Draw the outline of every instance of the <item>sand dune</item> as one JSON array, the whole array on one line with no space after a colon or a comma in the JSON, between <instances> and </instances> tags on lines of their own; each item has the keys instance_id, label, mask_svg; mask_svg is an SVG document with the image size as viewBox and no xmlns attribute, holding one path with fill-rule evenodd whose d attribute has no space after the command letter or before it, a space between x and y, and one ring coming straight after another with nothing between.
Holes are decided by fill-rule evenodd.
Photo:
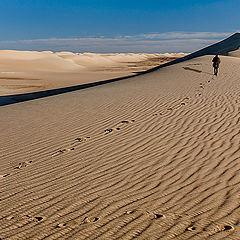
<instances>
[{"instance_id":1,"label":"sand dune","mask_svg":"<svg viewBox=\"0 0 240 240\"><path fill-rule=\"evenodd\" d=\"M55 53L48 51L39 52L33 51L20 51L0 50L0 96L10 95L34 92L46 90L66 87L95 82L108 79L132 75L139 71L143 71L186 55L182 53L174 54L106 54L84 53L59 52Z\"/></svg>"},{"instance_id":2,"label":"sand dune","mask_svg":"<svg viewBox=\"0 0 240 240\"><path fill-rule=\"evenodd\" d=\"M229 56L236 57L240 57L240 48L234 51L230 51L228 54Z\"/></svg>"},{"instance_id":3,"label":"sand dune","mask_svg":"<svg viewBox=\"0 0 240 240\"><path fill-rule=\"evenodd\" d=\"M109 84L21 103L0 107L0 122L1 130L0 147L1 202L0 209L0 239L111 239L141 239L145 240L168 239L239 239L240 223L239 207L240 185L239 142L240 106L239 91L240 59L223 55L219 77L212 75L212 55L206 55L162 68L149 73Z\"/></svg>"}]
</instances>

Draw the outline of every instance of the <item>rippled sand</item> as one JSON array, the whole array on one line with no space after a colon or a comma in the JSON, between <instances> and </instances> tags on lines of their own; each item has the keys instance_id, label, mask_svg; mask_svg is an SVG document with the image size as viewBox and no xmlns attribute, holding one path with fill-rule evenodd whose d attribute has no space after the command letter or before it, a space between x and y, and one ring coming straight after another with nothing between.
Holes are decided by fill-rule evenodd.
<instances>
[{"instance_id":1,"label":"rippled sand","mask_svg":"<svg viewBox=\"0 0 240 240\"><path fill-rule=\"evenodd\" d=\"M139 76L117 82L82 90L41 99L0 107L0 126L1 130L0 147L0 170L1 200L0 211L0 239L116 239L165 239L240 239L240 216L239 212L240 198L240 166L239 157L240 101L239 94L240 58L221 57L222 62L218 78L212 75L212 56L204 56L167 67Z\"/></svg>"}]
</instances>

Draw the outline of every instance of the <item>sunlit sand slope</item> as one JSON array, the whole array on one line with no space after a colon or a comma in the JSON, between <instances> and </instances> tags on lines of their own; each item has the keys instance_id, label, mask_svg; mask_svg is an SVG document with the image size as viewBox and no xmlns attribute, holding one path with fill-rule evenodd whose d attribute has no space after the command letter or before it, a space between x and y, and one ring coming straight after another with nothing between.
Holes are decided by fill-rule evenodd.
<instances>
[{"instance_id":1,"label":"sunlit sand slope","mask_svg":"<svg viewBox=\"0 0 240 240\"><path fill-rule=\"evenodd\" d=\"M172 54L168 53L162 54L134 54L130 53L124 54L108 54L86 53L59 52L55 53L48 51L41 52L33 51L0 50L0 96L4 96L42 91L96 82L119 77L134 75L139 71L143 71L176 59L184 56L187 54L179 53Z\"/></svg>"},{"instance_id":2,"label":"sunlit sand slope","mask_svg":"<svg viewBox=\"0 0 240 240\"><path fill-rule=\"evenodd\" d=\"M240 198L240 166L239 157L240 101L239 94L240 58L223 57L219 77L212 76L211 56L205 56L161 69L138 77L88 89L7 106L0 107L0 128L1 132L0 145L0 173L1 198L0 213L0 239L117 239L165 239L183 240L190 239L240 239Z\"/></svg>"}]
</instances>

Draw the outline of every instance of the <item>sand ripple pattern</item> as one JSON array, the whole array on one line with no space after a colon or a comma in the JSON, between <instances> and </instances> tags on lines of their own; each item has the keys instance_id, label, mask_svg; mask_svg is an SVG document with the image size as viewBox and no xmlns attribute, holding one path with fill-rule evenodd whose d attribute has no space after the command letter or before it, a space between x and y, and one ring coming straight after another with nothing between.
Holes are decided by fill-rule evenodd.
<instances>
[{"instance_id":1,"label":"sand ripple pattern","mask_svg":"<svg viewBox=\"0 0 240 240\"><path fill-rule=\"evenodd\" d=\"M0 239L86 239L90 240L101 239L105 240L150 239L178 240L195 239L240 239L240 155L239 151L240 129L239 63L223 57L223 67L218 78L213 77L208 56L199 58L160 70L132 80L115 83L83 91L0 108L2 132L0 157L1 161L0 183L1 187L0 226ZM6 131L7 124L10 130Z\"/></svg>"}]
</instances>

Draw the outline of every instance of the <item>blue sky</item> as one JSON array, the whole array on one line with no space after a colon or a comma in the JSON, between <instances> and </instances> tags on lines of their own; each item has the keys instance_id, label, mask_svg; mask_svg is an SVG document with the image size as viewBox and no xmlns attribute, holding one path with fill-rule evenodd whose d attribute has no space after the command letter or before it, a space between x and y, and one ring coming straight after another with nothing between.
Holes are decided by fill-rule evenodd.
<instances>
[{"instance_id":1,"label":"blue sky","mask_svg":"<svg viewBox=\"0 0 240 240\"><path fill-rule=\"evenodd\" d=\"M61 51L63 50L81 52L85 51L94 52L175 52L183 51L188 52L193 51L222 39L239 30L240 16L239 12L240 6L240 0L173 0L169 1L165 0L0 0L0 49L45 50Z\"/></svg>"}]
</instances>

